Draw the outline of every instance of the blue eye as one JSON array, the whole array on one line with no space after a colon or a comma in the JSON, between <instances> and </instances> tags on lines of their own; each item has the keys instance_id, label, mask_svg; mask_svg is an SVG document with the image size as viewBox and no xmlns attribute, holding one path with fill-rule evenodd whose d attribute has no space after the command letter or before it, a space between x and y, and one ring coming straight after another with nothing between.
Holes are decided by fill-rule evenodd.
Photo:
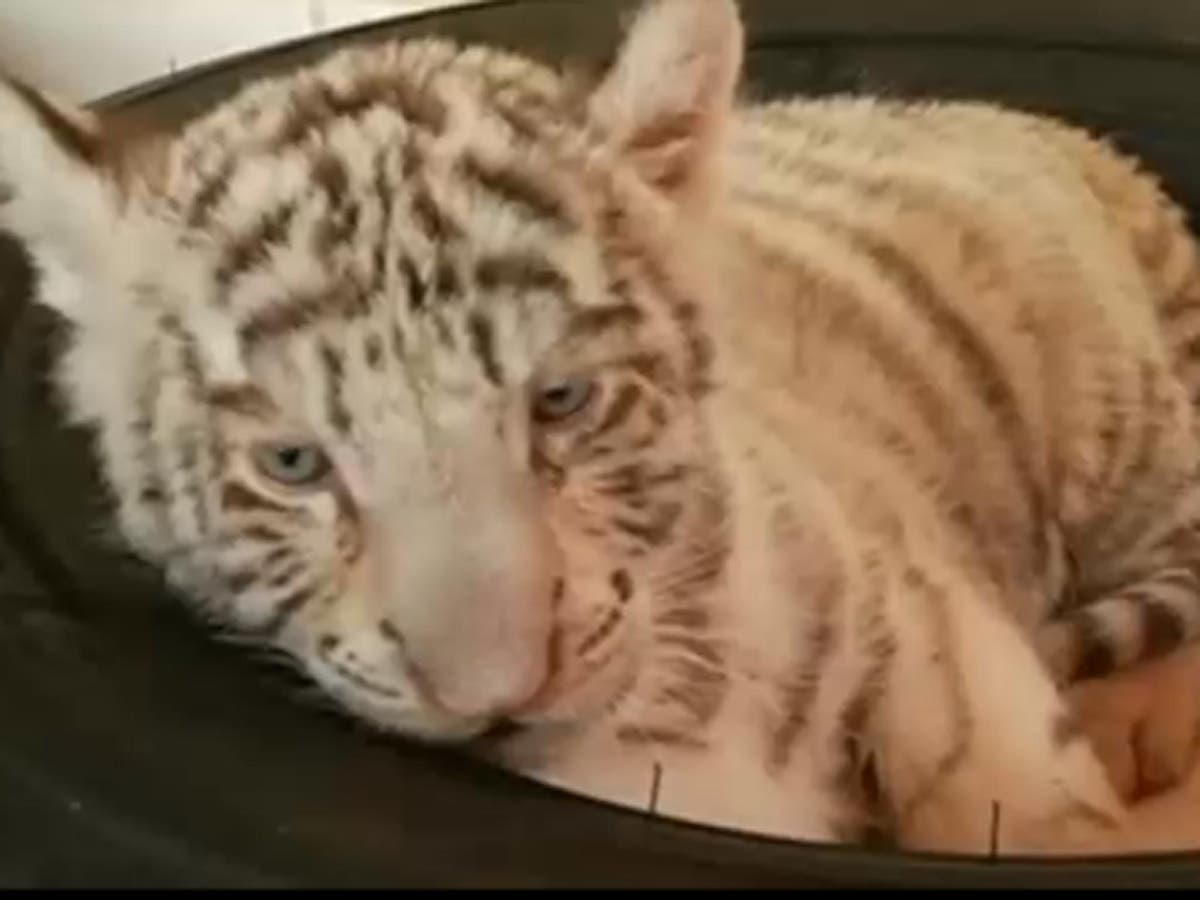
<instances>
[{"instance_id":1,"label":"blue eye","mask_svg":"<svg viewBox=\"0 0 1200 900\"><path fill-rule=\"evenodd\" d=\"M315 444L265 443L253 448L252 459L257 470L267 478L287 487L317 487L321 485L332 469L332 464L325 452Z\"/></svg>"},{"instance_id":2,"label":"blue eye","mask_svg":"<svg viewBox=\"0 0 1200 900\"><path fill-rule=\"evenodd\" d=\"M534 398L533 413L535 421L544 424L560 422L576 414L586 407L595 394L595 382L588 378L580 377L567 379L543 387Z\"/></svg>"}]
</instances>

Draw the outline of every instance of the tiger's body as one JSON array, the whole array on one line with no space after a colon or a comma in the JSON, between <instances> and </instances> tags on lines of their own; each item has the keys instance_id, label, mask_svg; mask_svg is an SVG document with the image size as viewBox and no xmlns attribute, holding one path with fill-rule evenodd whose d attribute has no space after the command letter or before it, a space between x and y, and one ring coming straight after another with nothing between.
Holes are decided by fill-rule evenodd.
<instances>
[{"instance_id":1,"label":"tiger's body","mask_svg":"<svg viewBox=\"0 0 1200 900\"><path fill-rule=\"evenodd\" d=\"M1020 642L1030 640L1059 684L1096 677L1178 646L1196 633L1195 506L1194 362L1185 353L1199 287L1192 241L1176 212L1145 179L1099 145L1039 120L974 104L910 105L841 99L770 104L745 110L732 127L726 190L703 234L685 243L717 286L679 288L705 297L717 369L705 405L723 464L733 543L727 575L703 612L721 653L724 704L685 703L606 724L549 764L549 778L634 805L646 800L657 763L656 809L776 833L833 838L829 823L861 828L861 807L844 805L856 761L878 753L890 816L909 817L910 837L929 826L931 847L986 850L993 839L992 800L1013 813L1004 780L1039 773L1048 794L1086 771L1074 729ZM939 809L922 825L923 792L958 777L977 798L966 814ZM1019 720L1045 736L1039 752L1004 735ZM1021 845L1030 823L1014 816L1015 833L1000 837L1001 849ZM653 748L639 758L613 745L644 742ZM684 683L659 694L686 697Z\"/></svg>"},{"instance_id":2,"label":"tiger's body","mask_svg":"<svg viewBox=\"0 0 1200 900\"><path fill-rule=\"evenodd\" d=\"M279 647L348 711L385 729L433 741L483 740L483 751L532 776L671 814L810 839L853 840L874 823L906 847L1043 852L1111 849L1122 807L1061 689L1187 644L1199 631L1194 340L1200 333L1200 268L1183 219L1148 177L1099 143L1054 122L974 104L906 104L843 99L735 105L741 26L725 0L667 0L647 7L603 81L587 89L524 58L437 41L350 50L306 71L251 86L146 157L113 159L96 127L21 87L0 91L2 220L24 238L43 272L40 298L74 325L57 375L74 417L92 426L122 535L223 629ZM525 726L514 738L490 739L506 720Z\"/></svg>"}]
</instances>

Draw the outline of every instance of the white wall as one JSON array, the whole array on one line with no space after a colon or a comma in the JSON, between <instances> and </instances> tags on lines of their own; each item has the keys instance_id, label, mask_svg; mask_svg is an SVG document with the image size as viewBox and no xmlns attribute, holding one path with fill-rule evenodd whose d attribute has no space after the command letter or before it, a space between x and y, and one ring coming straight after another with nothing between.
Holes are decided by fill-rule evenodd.
<instances>
[{"instance_id":1,"label":"white wall","mask_svg":"<svg viewBox=\"0 0 1200 900\"><path fill-rule=\"evenodd\" d=\"M73 101L86 101L177 69L230 54L333 28L464 2L468 0L0 0L0 67Z\"/></svg>"}]
</instances>

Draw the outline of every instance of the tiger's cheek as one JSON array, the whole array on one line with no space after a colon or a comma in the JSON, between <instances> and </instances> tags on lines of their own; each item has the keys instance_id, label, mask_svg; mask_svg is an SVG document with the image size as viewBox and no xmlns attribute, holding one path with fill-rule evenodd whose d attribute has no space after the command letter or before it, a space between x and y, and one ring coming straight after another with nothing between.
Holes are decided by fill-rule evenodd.
<instances>
[{"instance_id":1,"label":"tiger's cheek","mask_svg":"<svg viewBox=\"0 0 1200 900\"><path fill-rule=\"evenodd\" d=\"M368 549L362 513L348 490L338 487L334 492L335 512L333 528L336 553L335 558L350 574L360 568Z\"/></svg>"}]
</instances>

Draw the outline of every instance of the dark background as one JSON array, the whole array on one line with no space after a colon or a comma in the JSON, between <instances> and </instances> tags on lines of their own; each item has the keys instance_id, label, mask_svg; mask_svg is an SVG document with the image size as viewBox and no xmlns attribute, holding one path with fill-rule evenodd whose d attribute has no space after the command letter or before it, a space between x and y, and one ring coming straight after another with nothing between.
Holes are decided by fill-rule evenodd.
<instances>
[{"instance_id":1,"label":"dark background","mask_svg":"<svg viewBox=\"0 0 1200 900\"><path fill-rule=\"evenodd\" d=\"M1036 865L945 860L792 845L669 823L551 791L475 765L366 734L352 723L299 701L288 678L211 641L163 592L154 577L121 554L105 529L104 510L80 433L62 425L44 373L59 336L49 315L28 305L31 276L20 248L0 239L0 886L473 886L763 886L1200 885L1200 858ZM1200 0L742 0L750 36L746 90L751 94L857 92L996 99L1089 124L1147 158L1191 209L1200 208ZM99 103L153 120L176 121L202 109L253 76L309 61L340 43L435 32L490 42L548 57L607 57L629 3L606 0L512 0L359 29L193 70Z\"/></svg>"}]
</instances>

